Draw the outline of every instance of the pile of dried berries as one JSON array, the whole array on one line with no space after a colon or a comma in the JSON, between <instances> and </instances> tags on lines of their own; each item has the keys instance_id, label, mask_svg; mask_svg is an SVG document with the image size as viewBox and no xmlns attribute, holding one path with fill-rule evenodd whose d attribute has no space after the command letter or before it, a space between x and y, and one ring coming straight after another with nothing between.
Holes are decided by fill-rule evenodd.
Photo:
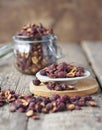
<instances>
[{"instance_id":1,"label":"pile of dried berries","mask_svg":"<svg viewBox=\"0 0 102 130\"><path fill-rule=\"evenodd\" d=\"M38 25L34 24L26 24L28 25L24 25L21 29L20 32L16 34L14 39L17 43L14 50L16 58L16 66L21 72L29 74L34 74L39 70L55 62L56 60L56 58L49 47L50 45L50 40L51 42L51 47L53 47L56 51L56 46L54 34L52 29L48 29L46 28L41 24ZM20 42L17 42L18 41Z\"/></svg>"},{"instance_id":2,"label":"pile of dried berries","mask_svg":"<svg viewBox=\"0 0 102 130\"><path fill-rule=\"evenodd\" d=\"M75 89L75 86L71 85L68 85L64 83L58 82L46 82L43 84L45 84L47 88L51 90L62 91L67 90L71 90ZM41 84L41 81L36 78L37 79L33 80L33 84L37 86Z\"/></svg>"},{"instance_id":3,"label":"pile of dried berries","mask_svg":"<svg viewBox=\"0 0 102 130\"><path fill-rule=\"evenodd\" d=\"M45 82L44 84L46 85L48 89L52 90L61 91L67 90L71 90L75 89L75 86L64 84L66 83L54 82Z\"/></svg>"},{"instance_id":4,"label":"pile of dried berries","mask_svg":"<svg viewBox=\"0 0 102 130\"><path fill-rule=\"evenodd\" d=\"M24 73L31 74L35 74L37 71L46 66L46 56L44 60L43 56L42 45L38 43L39 44L33 45L34 44L30 45L28 46L30 46L30 50L26 53L25 52L21 52L19 48L16 50L16 65L19 70ZM22 45L20 45L21 47L22 49Z\"/></svg>"},{"instance_id":5,"label":"pile of dried berries","mask_svg":"<svg viewBox=\"0 0 102 130\"><path fill-rule=\"evenodd\" d=\"M50 97L49 98L45 97L37 97L33 95L27 95L29 96L24 95L20 95L15 93L15 92L11 90L7 90L5 91L1 91L0 94L0 107L8 103L12 103L13 106L10 109L11 112L17 112L15 111L23 112L25 113L27 117L31 117L36 120L39 119L39 115L38 117L37 113L50 113L63 111L70 110L82 110L80 109L84 106L90 106L95 107L96 105L95 101L93 100L91 96L85 96L81 97L77 95L72 97L70 97L66 95L61 96L57 95L53 95Z\"/></svg>"},{"instance_id":6,"label":"pile of dried berries","mask_svg":"<svg viewBox=\"0 0 102 130\"><path fill-rule=\"evenodd\" d=\"M60 64L55 63L51 65L48 67L47 67L40 71L40 74L44 76L47 76L51 78L69 78L83 76L85 71L83 67L71 65L64 62L62 63L58 63Z\"/></svg>"},{"instance_id":7,"label":"pile of dried berries","mask_svg":"<svg viewBox=\"0 0 102 130\"><path fill-rule=\"evenodd\" d=\"M37 25L35 24L30 24L24 25L21 29L17 34L17 35L22 36L26 36L35 37L37 40L37 38L41 38L41 36L52 34L53 34L53 29L52 28L48 29L50 28L45 28L41 23Z\"/></svg>"}]
</instances>

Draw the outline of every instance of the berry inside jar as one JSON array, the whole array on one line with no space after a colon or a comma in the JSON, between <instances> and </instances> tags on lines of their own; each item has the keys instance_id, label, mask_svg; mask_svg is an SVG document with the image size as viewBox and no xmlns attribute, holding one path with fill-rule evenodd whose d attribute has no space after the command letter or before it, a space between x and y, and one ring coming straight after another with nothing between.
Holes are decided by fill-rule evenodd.
<instances>
[{"instance_id":1,"label":"berry inside jar","mask_svg":"<svg viewBox=\"0 0 102 130\"><path fill-rule=\"evenodd\" d=\"M40 70L41 69L47 66L52 64L52 63L56 62L57 58L57 52L56 37L53 32L53 29L47 28L46 28L41 24L35 25L37 24L26 24L28 25L24 25L20 30L13 38L16 44L15 45L14 52L16 59L16 65L17 69L24 73L29 74L34 74Z\"/></svg>"}]
</instances>

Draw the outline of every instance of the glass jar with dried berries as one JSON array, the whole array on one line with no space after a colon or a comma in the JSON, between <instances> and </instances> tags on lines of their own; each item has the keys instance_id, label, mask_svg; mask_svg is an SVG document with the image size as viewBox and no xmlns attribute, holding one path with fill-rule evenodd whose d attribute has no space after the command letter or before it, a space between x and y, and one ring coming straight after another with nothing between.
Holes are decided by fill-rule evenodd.
<instances>
[{"instance_id":1,"label":"glass jar with dried berries","mask_svg":"<svg viewBox=\"0 0 102 130\"><path fill-rule=\"evenodd\" d=\"M40 38L35 38L31 36L25 36L15 35L14 37L13 35L14 42L15 40L14 52L16 59L16 65L17 69L24 73L29 74L34 74L41 69L55 62L56 62L56 60L62 57L62 53L60 48L56 43L56 39L58 38L54 35L49 35L43 36Z\"/></svg>"}]
</instances>

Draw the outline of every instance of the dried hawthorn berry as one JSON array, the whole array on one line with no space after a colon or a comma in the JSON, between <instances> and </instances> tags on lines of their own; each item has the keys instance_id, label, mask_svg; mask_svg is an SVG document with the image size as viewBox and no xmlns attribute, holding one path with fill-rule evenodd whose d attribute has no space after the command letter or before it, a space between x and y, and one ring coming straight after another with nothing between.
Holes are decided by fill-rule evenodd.
<instances>
[{"instance_id":1,"label":"dried hawthorn berry","mask_svg":"<svg viewBox=\"0 0 102 130\"><path fill-rule=\"evenodd\" d=\"M40 70L40 74L46 76L46 71L44 70Z\"/></svg>"},{"instance_id":2,"label":"dried hawthorn berry","mask_svg":"<svg viewBox=\"0 0 102 130\"><path fill-rule=\"evenodd\" d=\"M58 104L57 108L59 112L60 111L64 111L66 108L65 104L61 102L62 103Z\"/></svg>"},{"instance_id":3,"label":"dried hawthorn berry","mask_svg":"<svg viewBox=\"0 0 102 130\"><path fill-rule=\"evenodd\" d=\"M48 103L46 106L46 108L48 111L52 109L53 107L52 103Z\"/></svg>"},{"instance_id":4,"label":"dried hawthorn berry","mask_svg":"<svg viewBox=\"0 0 102 130\"><path fill-rule=\"evenodd\" d=\"M66 103L67 102L68 103L70 99L69 96L65 95L64 95L60 97L62 99L60 100Z\"/></svg>"},{"instance_id":5,"label":"dried hawthorn berry","mask_svg":"<svg viewBox=\"0 0 102 130\"><path fill-rule=\"evenodd\" d=\"M40 72L41 75L46 75L51 78L65 78L70 77L68 78L78 77L84 75L84 69L85 68L76 66L69 64L68 64L64 62L57 64L53 64L48 67L47 67Z\"/></svg>"},{"instance_id":6,"label":"dried hawthorn berry","mask_svg":"<svg viewBox=\"0 0 102 130\"><path fill-rule=\"evenodd\" d=\"M62 71L60 71L57 75L58 78L65 78L66 76L66 72Z\"/></svg>"},{"instance_id":7,"label":"dried hawthorn berry","mask_svg":"<svg viewBox=\"0 0 102 130\"><path fill-rule=\"evenodd\" d=\"M59 98L56 100L57 104L58 105L64 101L60 98Z\"/></svg>"},{"instance_id":8,"label":"dried hawthorn berry","mask_svg":"<svg viewBox=\"0 0 102 130\"><path fill-rule=\"evenodd\" d=\"M40 85L41 82L39 82L41 81L36 78L37 79L33 80L33 84L36 85Z\"/></svg>"},{"instance_id":9,"label":"dried hawthorn berry","mask_svg":"<svg viewBox=\"0 0 102 130\"><path fill-rule=\"evenodd\" d=\"M81 97L77 95L76 95L72 97L70 97L66 95L60 96L56 94L51 96L50 98L48 97L42 97L31 95L22 95L18 94L16 99L12 101L12 107L10 109L11 112L19 111L20 112L24 112L27 117L32 117L34 119L39 119L39 118L35 113L35 112L38 113L46 113L53 112L51 113L58 112L68 110L81 110L83 106L90 106L94 107L96 106L96 102L93 100L91 96L87 96ZM6 104L11 102L8 102L8 97L13 97L14 93L15 95L16 93L10 90L6 90L8 91L1 91L0 94L0 102L2 107L5 103Z\"/></svg>"},{"instance_id":10,"label":"dried hawthorn berry","mask_svg":"<svg viewBox=\"0 0 102 130\"><path fill-rule=\"evenodd\" d=\"M22 107L21 107L17 110L20 112L25 112L25 109Z\"/></svg>"},{"instance_id":11,"label":"dried hawthorn berry","mask_svg":"<svg viewBox=\"0 0 102 130\"><path fill-rule=\"evenodd\" d=\"M59 98L61 97L57 94L55 94L51 96L50 99L51 101L55 101Z\"/></svg>"}]
</instances>

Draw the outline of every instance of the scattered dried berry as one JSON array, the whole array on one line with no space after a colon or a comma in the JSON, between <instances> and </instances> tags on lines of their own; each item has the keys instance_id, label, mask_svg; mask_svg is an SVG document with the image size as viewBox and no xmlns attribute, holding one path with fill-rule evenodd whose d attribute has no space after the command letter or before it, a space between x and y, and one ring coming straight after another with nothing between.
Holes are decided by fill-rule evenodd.
<instances>
[{"instance_id":1,"label":"scattered dried berry","mask_svg":"<svg viewBox=\"0 0 102 130\"><path fill-rule=\"evenodd\" d=\"M23 112L25 112L25 108L21 107L17 110L22 113Z\"/></svg>"},{"instance_id":2,"label":"scattered dried berry","mask_svg":"<svg viewBox=\"0 0 102 130\"><path fill-rule=\"evenodd\" d=\"M37 113L48 113L52 112L53 113L62 111L71 110L81 110L83 106L89 106L94 107L96 106L96 102L93 100L91 96L85 96L81 97L77 95L73 96L74 97L70 97L66 95L64 95L60 96L56 94L48 98L49 97L42 97L31 95L23 95L17 94L13 91L11 90L7 90L5 91L1 91L0 94L0 106L2 107L4 105L9 103L12 104L11 109L10 107L10 112L14 112L18 111L22 113L23 111L27 117L31 117L32 119L37 120L39 119L39 115L38 117ZM9 102L12 97L16 99L11 102Z\"/></svg>"},{"instance_id":3,"label":"scattered dried berry","mask_svg":"<svg viewBox=\"0 0 102 130\"><path fill-rule=\"evenodd\" d=\"M57 109L58 111L62 111L66 110L66 107L64 103L62 101L59 105L58 103Z\"/></svg>"},{"instance_id":4,"label":"scattered dried berry","mask_svg":"<svg viewBox=\"0 0 102 130\"><path fill-rule=\"evenodd\" d=\"M33 84L36 85L40 85L41 82L39 82L41 81L36 78L37 79L33 80Z\"/></svg>"},{"instance_id":5,"label":"scattered dried berry","mask_svg":"<svg viewBox=\"0 0 102 130\"><path fill-rule=\"evenodd\" d=\"M45 86L46 85L48 89L52 90L61 91L68 90L72 90L76 87L75 86L64 84L66 83L54 82L45 82Z\"/></svg>"},{"instance_id":6,"label":"scattered dried berry","mask_svg":"<svg viewBox=\"0 0 102 130\"><path fill-rule=\"evenodd\" d=\"M61 97L57 94L55 94L51 96L50 99L52 101L54 101L58 99L59 98Z\"/></svg>"},{"instance_id":7,"label":"scattered dried berry","mask_svg":"<svg viewBox=\"0 0 102 130\"><path fill-rule=\"evenodd\" d=\"M46 106L46 108L48 111L52 109L53 108L53 104L52 103L48 103Z\"/></svg>"}]
</instances>

